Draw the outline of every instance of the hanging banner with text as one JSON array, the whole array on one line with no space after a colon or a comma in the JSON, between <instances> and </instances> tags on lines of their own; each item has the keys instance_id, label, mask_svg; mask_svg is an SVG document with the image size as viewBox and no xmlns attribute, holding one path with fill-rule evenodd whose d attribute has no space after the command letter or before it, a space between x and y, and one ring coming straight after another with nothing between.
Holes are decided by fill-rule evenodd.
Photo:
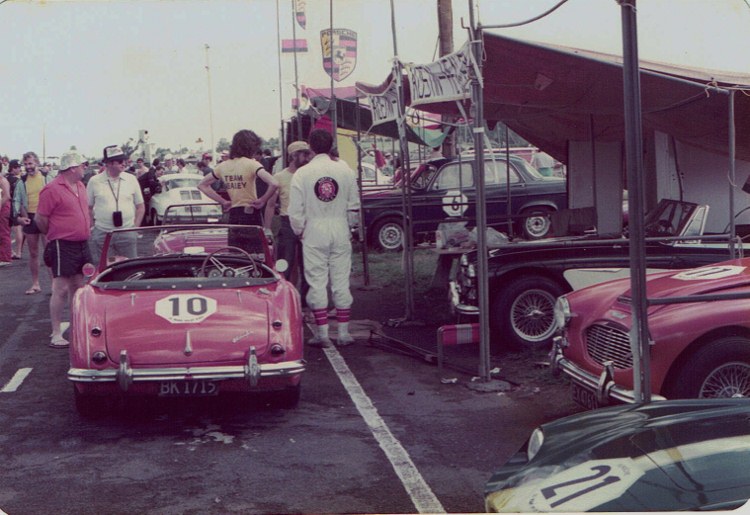
<instances>
[{"instance_id":1,"label":"hanging banner with text","mask_svg":"<svg viewBox=\"0 0 750 515\"><path fill-rule=\"evenodd\" d=\"M376 95L367 94L372 114L372 126L378 125L387 122L397 120L399 111L398 106L398 95L396 81L391 81L388 87L383 93Z\"/></svg>"},{"instance_id":2,"label":"hanging banner with text","mask_svg":"<svg viewBox=\"0 0 750 515\"><path fill-rule=\"evenodd\" d=\"M459 51L442 57L436 61L428 64L409 64L405 65L409 81L411 98L410 106L416 105L467 99L471 97L471 86L470 82L474 60L470 45L467 41Z\"/></svg>"}]
</instances>

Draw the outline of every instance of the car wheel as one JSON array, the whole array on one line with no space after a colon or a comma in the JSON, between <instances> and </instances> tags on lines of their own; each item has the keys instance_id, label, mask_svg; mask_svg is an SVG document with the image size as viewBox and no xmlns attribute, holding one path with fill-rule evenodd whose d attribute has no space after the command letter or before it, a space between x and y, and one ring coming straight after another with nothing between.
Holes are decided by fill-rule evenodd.
<instances>
[{"instance_id":1,"label":"car wheel","mask_svg":"<svg viewBox=\"0 0 750 515\"><path fill-rule=\"evenodd\" d=\"M541 276L527 276L512 281L510 284L504 284L494 298L490 308L492 316L490 321L494 342L501 342L502 347L513 350L519 350L538 347L550 344L555 330L554 317L554 306L557 298L566 292L560 284L549 278Z\"/></svg>"},{"instance_id":2,"label":"car wheel","mask_svg":"<svg viewBox=\"0 0 750 515\"><path fill-rule=\"evenodd\" d=\"M74 385L74 396L76 409L79 415L84 418L96 418L104 416L111 404L106 397L82 394Z\"/></svg>"},{"instance_id":3,"label":"car wheel","mask_svg":"<svg viewBox=\"0 0 750 515\"><path fill-rule=\"evenodd\" d=\"M403 229L400 221L394 218L387 218L376 223L373 228L372 236L373 244L376 249L388 251L398 251L402 248L404 237Z\"/></svg>"},{"instance_id":4,"label":"car wheel","mask_svg":"<svg viewBox=\"0 0 750 515\"><path fill-rule=\"evenodd\" d=\"M740 336L730 336L715 340L705 345L688 358L674 382L671 392L675 398L715 398L750 397L750 339Z\"/></svg>"},{"instance_id":5,"label":"car wheel","mask_svg":"<svg viewBox=\"0 0 750 515\"><path fill-rule=\"evenodd\" d=\"M523 220L522 233L525 239L530 240L538 240L549 236L551 232L551 220L550 216L551 210L547 208L536 208L523 213Z\"/></svg>"}]
</instances>

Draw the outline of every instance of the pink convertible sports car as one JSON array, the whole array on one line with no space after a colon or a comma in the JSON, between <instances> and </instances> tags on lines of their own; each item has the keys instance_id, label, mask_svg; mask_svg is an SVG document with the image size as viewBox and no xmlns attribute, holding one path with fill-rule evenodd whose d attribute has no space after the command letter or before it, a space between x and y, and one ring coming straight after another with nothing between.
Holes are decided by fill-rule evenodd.
<instances>
[{"instance_id":1,"label":"pink convertible sports car","mask_svg":"<svg viewBox=\"0 0 750 515\"><path fill-rule=\"evenodd\" d=\"M651 387L654 398L750 397L750 298L742 298L743 294L750 297L750 257L687 270L655 273L647 276L648 328L651 339L650 348ZM560 370L572 379L574 401L593 409L611 401L634 402L633 356L629 341L629 333L632 323L629 278L596 285L560 297L554 310L559 333L553 347L553 368ZM689 301L684 303L659 304L667 299ZM697 301L684 298L693 296L703 297Z\"/></svg>"},{"instance_id":2,"label":"pink convertible sports car","mask_svg":"<svg viewBox=\"0 0 750 515\"><path fill-rule=\"evenodd\" d=\"M73 381L76 406L81 415L94 415L106 410L113 396L206 396L229 392L274 392L279 406L293 407L299 399L301 377L304 370L302 316L298 291L280 273L283 264L274 265L263 228L254 226L177 225L118 230L108 236L99 267L87 285L77 291L72 307L69 381ZM138 257L112 256L114 245L135 245Z\"/></svg>"}]
</instances>

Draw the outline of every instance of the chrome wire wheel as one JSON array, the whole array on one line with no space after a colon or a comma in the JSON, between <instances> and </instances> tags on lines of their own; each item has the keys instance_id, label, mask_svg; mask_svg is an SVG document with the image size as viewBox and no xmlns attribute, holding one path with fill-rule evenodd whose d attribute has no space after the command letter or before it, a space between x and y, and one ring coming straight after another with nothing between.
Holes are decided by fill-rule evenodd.
<instances>
[{"instance_id":1,"label":"chrome wire wheel","mask_svg":"<svg viewBox=\"0 0 750 515\"><path fill-rule=\"evenodd\" d=\"M529 289L515 299L511 307L510 318L513 331L527 341L533 343L542 342L550 338L555 329L554 320L554 306L557 298L544 289Z\"/></svg>"},{"instance_id":2,"label":"chrome wire wheel","mask_svg":"<svg viewBox=\"0 0 750 515\"><path fill-rule=\"evenodd\" d=\"M743 362L729 362L717 367L709 373L699 389L699 398L719 398L746 397L750 396L750 365Z\"/></svg>"}]
</instances>

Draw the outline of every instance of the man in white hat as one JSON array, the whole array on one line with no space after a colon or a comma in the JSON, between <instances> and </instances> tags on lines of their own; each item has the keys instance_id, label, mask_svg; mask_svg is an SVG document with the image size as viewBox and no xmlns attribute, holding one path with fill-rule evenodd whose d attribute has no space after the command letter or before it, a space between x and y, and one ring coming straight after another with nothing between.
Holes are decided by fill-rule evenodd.
<instances>
[{"instance_id":1,"label":"man in white hat","mask_svg":"<svg viewBox=\"0 0 750 515\"><path fill-rule=\"evenodd\" d=\"M106 235L116 229L139 227L145 213L144 199L139 183L133 174L123 173L126 168L127 157L118 146L112 145L104 148L104 159L105 171L89 180L87 187L88 202L93 214L94 226L91 237L91 249L95 262L98 263ZM118 235L110 241L108 258L123 256L133 258L137 256L137 233L131 232Z\"/></svg>"},{"instance_id":2,"label":"man in white hat","mask_svg":"<svg viewBox=\"0 0 750 515\"><path fill-rule=\"evenodd\" d=\"M45 264L52 270L52 295L50 299L50 313L52 332L49 346L56 348L68 347L68 342L63 336L61 329L61 320L65 304L70 302L75 291L84 284L82 270L84 264L92 262L88 242L91 232L91 223L85 186L81 183L85 170L84 161L78 153L72 152L62 155L58 176L41 190L35 220L40 232L47 235L47 243L43 255Z\"/></svg>"},{"instance_id":3,"label":"man in white hat","mask_svg":"<svg viewBox=\"0 0 750 515\"><path fill-rule=\"evenodd\" d=\"M279 188L268 204L274 206L278 198L278 223L273 225L279 227L276 236L276 259L285 259L290 267L283 273L288 280L295 280L295 269L300 268L301 282L300 292L304 301L308 287L303 275L301 242L292 229L288 212L292 178L298 169L310 162L313 157L313 153L308 143L303 141L294 141L288 145L287 150L289 162L288 166L274 175L279 184Z\"/></svg>"}]
</instances>

